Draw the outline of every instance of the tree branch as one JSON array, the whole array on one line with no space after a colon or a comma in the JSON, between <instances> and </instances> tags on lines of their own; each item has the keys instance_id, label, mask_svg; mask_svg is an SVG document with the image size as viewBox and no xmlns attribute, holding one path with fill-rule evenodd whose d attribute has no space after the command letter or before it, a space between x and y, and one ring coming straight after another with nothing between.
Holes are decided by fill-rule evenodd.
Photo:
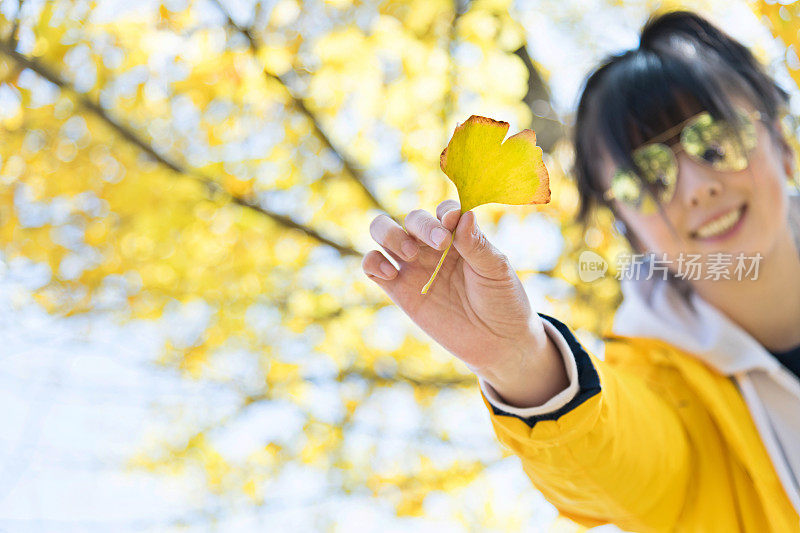
<instances>
[{"instance_id":1,"label":"tree branch","mask_svg":"<svg viewBox=\"0 0 800 533\"><path fill-rule=\"evenodd\" d=\"M457 28L460 18L469 10L470 0L453 0L453 17L448 30L448 40L447 44L448 62L447 72L448 84L447 91L445 95L442 110L442 123L447 127L451 116L455 108L455 101L454 90L456 83L456 72L454 56L457 39Z\"/></svg>"},{"instance_id":2,"label":"tree branch","mask_svg":"<svg viewBox=\"0 0 800 533\"><path fill-rule=\"evenodd\" d=\"M21 13L24 0L17 0L17 8L12 25L10 32L7 38L14 48L18 40L18 32L21 20Z\"/></svg>"},{"instance_id":3,"label":"tree branch","mask_svg":"<svg viewBox=\"0 0 800 533\"><path fill-rule=\"evenodd\" d=\"M553 107L550 93L546 83L539 73L532 60L524 44L514 52L523 62L529 74L528 89L523 100L533 112L532 129L536 132L537 144L546 152L550 152L558 140L564 136L564 128Z\"/></svg>"},{"instance_id":4,"label":"tree branch","mask_svg":"<svg viewBox=\"0 0 800 533\"><path fill-rule=\"evenodd\" d=\"M436 376L426 379L400 374L393 376L382 376L370 369L355 367L349 367L341 370L329 379L322 379L311 376L302 376L292 382L302 382L317 385L322 385L334 382L340 383L350 379L362 379L369 382L370 386L389 386L401 383L407 383L417 387L440 390L449 388L474 386L476 379L475 375L446 377ZM274 401L279 398L278 393L273 387L266 387L265 389L254 393L247 393L241 390L242 395L240 403L233 411L199 429L195 434L206 433L225 426L242 416L254 406ZM227 382L217 382L227 385Z\"/></svg>"},{"instance_id":5,"label":"tree branch","mask_svg":"<svg viewBox=\"0 0 800 533\"><path fill-rule=\"evenodd\" d=\"M322 141L325 147L335 154L347 172L355 181L374 206L398 220L397 216L392 215L377 197L368 184L368 179L357 163L350 158L341 150L335 146L331 138L324 130L320 122L315 115L306 105L303 99L294 94L288 83L283 76L274 74L262 67L263 74L268 80L277 81L285 90L293 106L310 121L315 135ZM211 0L223 15L228 26L245 37L254 58L258 58L262 45L251 28L240 26L232 17L228 11L219 0Z\"/></svg>"},{"instance_id":6,"label":"tree branch","mask_svg":"<svg viewBox=\"0 0 800 533\"><path fill-rule=\"evenodd\" d=\"M129 126L112 117L98 102L75 90L74 86L54 70L37 59L28 57L16 51L10 42L0 39L0 51L23 68L29 69L60 88L67 90L74 94L80 105L87 111L99 118L124 139L145 153L154 160L173 172L193 179L203 184L212 197L222 197L241 206L264 215L285 228L299 231L321 243L336 249L341 255L360 257L361 253L349 245L337 242L321 234L314 229L295 221L289 217L264 208L252 199L235 195L223 189L215 179L195 169L190 168L164 154L160 153Z\"/></svg>"}]
</instances>

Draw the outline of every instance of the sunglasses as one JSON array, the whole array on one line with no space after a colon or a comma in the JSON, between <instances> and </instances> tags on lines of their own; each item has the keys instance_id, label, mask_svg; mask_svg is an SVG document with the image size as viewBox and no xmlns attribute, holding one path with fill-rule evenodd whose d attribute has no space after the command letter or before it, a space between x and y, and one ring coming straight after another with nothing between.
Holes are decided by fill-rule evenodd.
<instances>
[{"instance_id":1,"label":"sunglasses","mask_svg":"<svg viewBox=\"0 0 800 533\"><path fill-rule=\"evenodd\" d=\"M683 151L693 160L716 170L725 172L745 170L749 165L749 158L757 143L755 122L763 118L759 111L747 112L738 109L739 128L724 120L713 118L709 112L702 112L675 126L633 151L631 156L638 170L617 169L612 178L611 187L603 194L606 200L615 199L646 214L657 212L657 202L665 206L674 196L678 173L677 154ZM664 143L676 136L679 131L679 141L669 145Z\"/></svg>"}]
</instances>

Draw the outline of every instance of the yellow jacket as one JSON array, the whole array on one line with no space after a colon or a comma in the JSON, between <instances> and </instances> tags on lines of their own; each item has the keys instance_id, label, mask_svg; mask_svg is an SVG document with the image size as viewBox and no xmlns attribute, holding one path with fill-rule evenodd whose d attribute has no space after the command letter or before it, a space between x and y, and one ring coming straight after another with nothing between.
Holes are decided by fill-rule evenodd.
<instances>
[{"instance_id":1,"label":"yellow jacket","mask_svg":"<svg viewBox=\"0 0 800 533\"><path fill-rule=\"evenodd\" d=\"M536 487L563 515L587 527L611 523L629 531L718 531L787 532L800 531L800 520L774 468L746 404L732 380L669 343L656 339L609 334L605 338L605 355L602 361L585 349L562 323L550 318L564 336L578 362L581 393L552 416L539 417L532 426L522 418L499 411L487 398L483 382L481 393L498 439L521 458L523 468Z\"/></svg>"}]
</instances>

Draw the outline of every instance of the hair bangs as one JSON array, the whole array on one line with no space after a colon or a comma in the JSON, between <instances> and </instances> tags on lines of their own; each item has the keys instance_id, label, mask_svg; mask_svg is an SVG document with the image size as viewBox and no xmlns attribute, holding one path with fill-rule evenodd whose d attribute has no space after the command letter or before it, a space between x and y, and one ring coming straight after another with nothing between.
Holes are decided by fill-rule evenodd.
<instances>
[{"instance_id":1,"label":"hair bangs","mask_svg":"<svg viewBox=\"0 0 800 533\"><path fill-rule=\"evenodd\" d=\"M707 55L696 57L673 52L686 48L674 47L661 52L642 49L636 50L609 71L593 105L595 109L595 128L606 152L615 166L635 171L632 154L635 149L681 124L702 111L707 111L715 118L725 120L740 132L735 98L740 97L756 108L757 101L734 70L724 68L723 63L713 60Z\"/></svg>"}]
</instances>

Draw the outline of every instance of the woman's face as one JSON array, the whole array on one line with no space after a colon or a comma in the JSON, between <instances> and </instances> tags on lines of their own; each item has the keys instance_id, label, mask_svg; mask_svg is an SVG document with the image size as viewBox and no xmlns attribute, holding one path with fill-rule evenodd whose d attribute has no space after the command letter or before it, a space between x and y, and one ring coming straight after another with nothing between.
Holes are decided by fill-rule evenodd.
<instances>
[{"instance_id":1,"label":"woman's face","mask_svg":"<svg viewBox=\"0 0 800 533\"><path fill-rule=\"evenodd\" d=\"M743 253L749 257L759 252L766 258L782 233L787 231L788 198L785 187L786 180L792 173L792 157L778 143L773 141L763 122L756 121L758 143L751 155L749 167L742 171L719 171L693 160L683 150L677 153L678 173L674 197L664 206L665 220L660 213L644 214L623 203L615 201L616 213L636 236L644 249L639 251L664 254L674 263L680 254ZM603 174L606 187L610 185L615 166L606 161Z\"/></svg>"}]
</instances>

